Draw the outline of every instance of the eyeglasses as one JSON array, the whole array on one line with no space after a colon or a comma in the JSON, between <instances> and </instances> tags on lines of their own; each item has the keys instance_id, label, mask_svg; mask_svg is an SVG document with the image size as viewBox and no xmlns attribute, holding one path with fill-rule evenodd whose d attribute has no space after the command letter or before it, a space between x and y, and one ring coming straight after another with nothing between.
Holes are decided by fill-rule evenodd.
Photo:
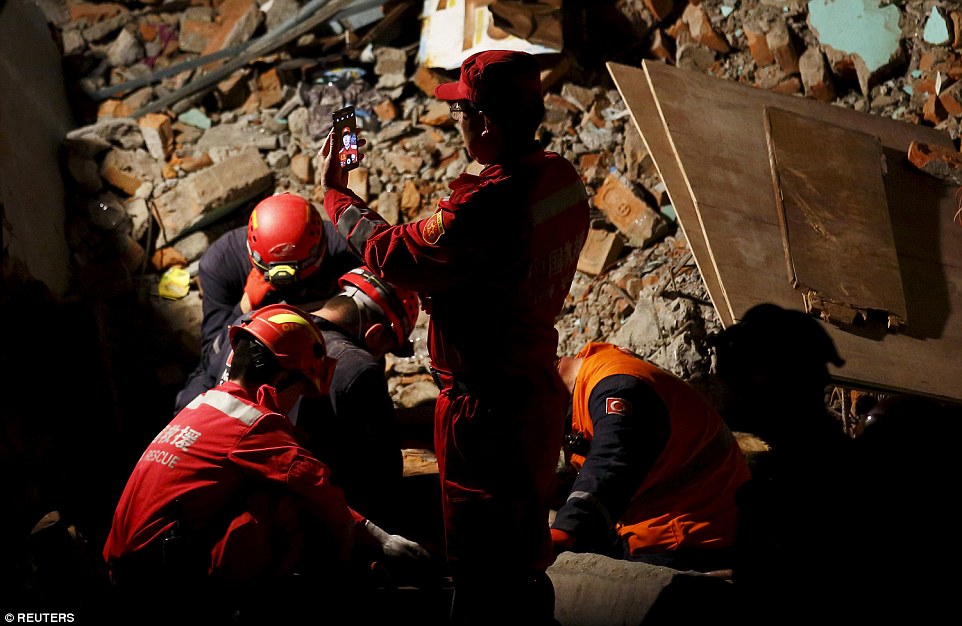
<instances>
[{"instance_id":1,"label":"eyeglasses","mask_svg":"<svg viewBox=\"0 0 962 626\"><path fill-rule=\"evenodd\" d=\"M452 102L449 106L449 110L450 116L454 121L459 122L467 115L474 116L482 113L483 112L473 105L470 101L464 100Z\"/></svg>"}]
</instances>

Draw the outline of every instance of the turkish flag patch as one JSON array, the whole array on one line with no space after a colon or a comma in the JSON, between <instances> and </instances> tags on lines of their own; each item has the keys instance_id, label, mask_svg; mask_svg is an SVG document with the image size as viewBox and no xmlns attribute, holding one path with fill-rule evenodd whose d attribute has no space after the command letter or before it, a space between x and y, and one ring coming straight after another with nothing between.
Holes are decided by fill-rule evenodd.
<instances>
[{"instance_id":1,"label":"turkish flag patch","mask_svg":"<svg viewBox=\"0 0 962 626\"><path fill-rule=\"evenodd\" d=\"M606 398L606 414L614 414L624 416L629 416L632 412L632 407L629 401L619 398Z\"/></svg>"}]
</instances>

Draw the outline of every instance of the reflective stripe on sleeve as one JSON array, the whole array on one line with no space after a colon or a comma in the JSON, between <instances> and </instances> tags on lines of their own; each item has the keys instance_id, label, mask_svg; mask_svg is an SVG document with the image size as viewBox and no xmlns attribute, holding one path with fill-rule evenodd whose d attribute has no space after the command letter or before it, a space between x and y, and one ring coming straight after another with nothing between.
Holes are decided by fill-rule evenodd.
<instances>
[{"instance_id":1,"label":"reflective stripe on sleeve","mask_svg":"<svg viewBox=\"0 0 962 626\"><path fill-rule=\"evenodd\" d=\"M374 212L366 208L351 204L340 216L337 223L337 230L348 242L355 252L362 252L367 241L373 233L377 226L388 223Z\"/></svg>"},{"instance_id":2,"label":"reflective stripe on sleeve","mask_svg":"<svg viewBox=\"0 0 962 626\"><path fill-rule=\"evenodd\" d=\"M568 496L567 501L578 500L584 501L588 504L604 518L607 529L614 528L614 524L608 511L594 495L588 492L580 491L574 491Z\"/></svg>"},{"instance_id":3,"label":"reflective stripe on sleeve","mask_svg":"<svg viewBox=\"0 0 962 626\"><path fill-rule=\"evenodd\" d=\"M587 201L587 194L583 183L579 179L558 190L534 204L532 208L532 219L535 224L540 224L560 214L569 207L583 201Z\"/></svg>"},{"instance_id":4,"label":"reflective stripe on sleeve","mask_svg":"<svg viewBox=\"0 0 962 626\"><path fill-rule=\"evenodd\" d=\"M362 215L361 210L355 205L350 205L341 215L338 219L336 226L337 230L342 237L348 239L354 228L361 219Z\"/></svg>"},{"instance_id":5,"label":"reflective stripe on sleeve","mask_svg":"<svg viewBox=\"0 0 962 626\"><path fill-rule=\"evenodd\" d=\"M187 408L197 409L203 403L231 417L239 420L249 426L258 420L264 413L260 410L245 403L230 394L217 390L210 390L200 395L191 402Z\"/></svg>"}]
</instances>

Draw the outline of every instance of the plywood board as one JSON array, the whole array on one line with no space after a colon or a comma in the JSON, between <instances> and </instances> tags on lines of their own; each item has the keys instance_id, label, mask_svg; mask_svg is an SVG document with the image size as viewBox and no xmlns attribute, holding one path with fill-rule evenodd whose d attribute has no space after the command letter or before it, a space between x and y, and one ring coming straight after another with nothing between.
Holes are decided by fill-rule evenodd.
<instances>
[{"instance_id":1,"label":"plywood board","mask_svg":"<svg viewBox=\"0 0 962 626\"><path fill-rule=\"evenodd\" d=\"M887 163L885 190L910 325L902 332L878 335L853 333L823 323L847 364L831 372L838 383L925 394L962 402L962 229L954 223L955 187L918 171L904 157L912 140L953 148L951 138L943 132L798 97L775 93L647 60L640 68L608 63L608 68L643 135L644 129L635 110L650 110L653 101L663 125L663 138L647 146L658 167L722 321L727 325L757 303L767 302L802 310L801 296L785 278L785 263L768 157L764 121L765 107L774 107L878 137Z\"/></svg>"},{"instance_id":2,"label":"plywood board","mask_svg":"<svg viewBox=\"0 0 962 626\"><path fill-rule=\"evenodd\" d=\"M686 220L679 220L679 224L692 249L702 252L693 255L714 307L726 327L734 321L714 265L707 254L708 245L690 194L679 163L674 158L674 152L646 77L638 74L639 70L609 63L609 70L623 98L629 105L629 113L644 142L649 154L660 154L663 158L654 161L661 179L666 185L668 196L677 215L685 214L692 217Z\"/></svg>"},{"instance_id":3,"label":"plywood board","mask_svg":"<svg viewBox=\"0 0 962 626\"><path fill-rule=\"evenodd\" d=\"M777 108L765 108L765 126L777 208L789 278L793 286L804 294L807 310L817 301L822 318L837 324L880 325L883 330L890 325L904 326L908 320L883 178L885 166L881 143L876 136L838 126ZM845 319L835 319L837 309Z\"/></svg>"}]
</instances>

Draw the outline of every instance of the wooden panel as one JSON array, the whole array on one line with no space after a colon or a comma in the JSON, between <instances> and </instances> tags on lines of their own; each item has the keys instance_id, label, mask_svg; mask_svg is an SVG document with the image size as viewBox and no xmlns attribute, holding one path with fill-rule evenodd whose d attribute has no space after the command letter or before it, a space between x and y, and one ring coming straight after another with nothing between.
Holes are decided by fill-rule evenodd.
<instances>
[{"instance_id":1,"label":"wooden panel","mask_svg":"<svg viewBox=\"0 0 962 626\"><path fill-rule=\"evenodd\" d=\"M664 158L654 160L660 177L665 184L672 204L679 218L679 224L693 251L693 256L713 304L725 326L732 324L733 317L714 265L709 258L707 244L691 197L686 188L686 183L680 164L674 157L674 152L645 75L635 68L609 63L608 68L623 98L628 104L632 119L642 138L649 153L653 155L657 153ZM680 219L682 213L690 217L684 220Z\"/></svg>"},{"instance_id":2,"label":"wooden panel","mask_svg":"<svg viewBox=\"0 0 962 626\"><path fill-rule=\"evenodd\" d=\"M814 298L830 307L820 306L822 318L841 325L856 322L862 325L880 324L884 331L895 317L894 326L905 325L907 314L883 178L884 159L881 145L877 137L830 124L776 108L767 108L765 118L766 135L789 278L795 288L807 295L806 302L809 309ZM835 307L846 313L843 320L832 320Z\"/></svg>"},{"instance_id":3,"label":"wooden panel","mask_svg":"<svg viewBox=\"0 0 962 626\"><path fill-rule=\"evenodd\" d=\"M910 325L903 332L878 335L857 334L823 323L847 363L831 373L839 383L924 394L962 402L962 232L952 219L956 210L954 187L915 170L904 157L912 140L954 148L949 135L928 127L904 123L799 97L779 94L646 60L639 69L612 63L607 65L640 130L646 127L635 111L650 111L652 99L664 125L664 137L647 145L668 189L679 218L722 321L727 325L754 305L768 301L788 308L803 309L800 294L786 280L780 227L768 160L764 121L765 107L775 107L879 138L888 164L885 188ZM726 302L733 315L726 315L720 302Z\"/></svg>"}]
</instances>

